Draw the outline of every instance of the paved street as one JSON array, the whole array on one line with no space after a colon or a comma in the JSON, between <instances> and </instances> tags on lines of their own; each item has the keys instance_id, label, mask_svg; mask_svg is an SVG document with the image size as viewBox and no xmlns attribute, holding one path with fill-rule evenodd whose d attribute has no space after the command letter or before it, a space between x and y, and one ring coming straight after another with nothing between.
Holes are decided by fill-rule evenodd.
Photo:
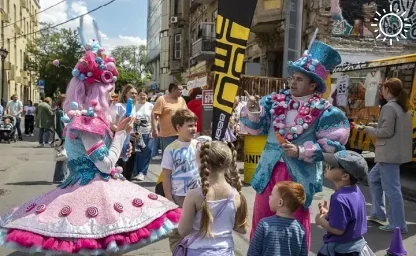
<instances>
[{"instance_id":1,"label":"paved street","mask_svg":"<svg viewBox=\"0 0 416 256\"><path fill-rule=\"evenodd\" d=\"M51 183L55 163L53 161L54 150L50 148L44 148L40 149L34 148L37 144L34 142L19 142L8 145L6 144L0 144L0 214L4 214L9 208L22 203L36 195L46 192L54 188L56 185ZM390 242L391 234L378 231L375 225L369 223L368 233L366 237L371 248L375 251L378 256L383 256ZM403 237L405 246L410 255L414 255L411 251L416 251L416 229L415 225L416 219L416 204L411 202L406 202L407 219L409 223L409 234ZM171 255L169 249L167 239L128 254L129 255L157 255L164 256ZM153 190L158 175L160 171L160 162L154 162L151 166L147 181L139 184L149 189ZM312 226L312 247L309 255L315 255L321 244L323 231L313 223ZM248 235L242 236L235 233L236 251L236 255L246 255L248 247ZM320 200L328 200L333 190L326 184L325 188L323 192L315 196L315 200L313 210L313 216L315 216L317 209L317 205ZM255 193L249 186L245 186L243 191L248 200L251 214ZM27 254L5 249L0 248L0 256L23 256ZM370 198L368 191L368 187L362 187L362 189L368 199ZM36 137L28 139L36 141Z\"/></svg>"}]
</instances>

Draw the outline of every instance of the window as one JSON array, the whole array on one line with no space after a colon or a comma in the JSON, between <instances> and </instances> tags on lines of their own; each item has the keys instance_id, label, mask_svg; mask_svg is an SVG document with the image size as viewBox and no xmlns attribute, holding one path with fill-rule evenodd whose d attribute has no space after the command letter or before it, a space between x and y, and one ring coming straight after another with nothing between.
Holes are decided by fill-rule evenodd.
<instances>
[{"instance_id":1,"label":"window","mask_svg":"<svg viewBox=\"0 0 416 256\"><path fill-rule=\"evenodd\" d=\"M15 3L14 6L14 22L17 22L17 11Z\"/></svg>"},{"instance_id":2,"label":"window","mask_svg":"<svg viewBox=\"0 0 416 256\"><path fill-rule=\"evenodd\" d=\"M212 22L216 22L216 20L218 13L218 9L216 10L212 13Z\"/></svg>"},{"instance_id":3,"label":"window","mask_svg":"<svg viewBox=\"0 0 416 256\"><path fill-rule=\"evenodd\" d=\"M174 59L176 60L181 59L181 39L182 35L180 34L175 34L174 37Z\"/></svg>"},{"instance_id":4,"label":"window","mask_svg":"<svg viewBox=\"0 0 416 256\"><path fill-rule=\"evenodd\" d=\"M174 0L174 14L175 16L179 16L180 13L181 15L182 9L182 0Z\"/></svg>"},{"instance_id":5,"label":"window","mask_svg":"<svg viewBox=\"0 0 416 256\"><path fill-rule=\"evenodd\" d=\"M20 52L20 69L23 69L23 53L21 49Z\"/></svg>"}]
</instances>

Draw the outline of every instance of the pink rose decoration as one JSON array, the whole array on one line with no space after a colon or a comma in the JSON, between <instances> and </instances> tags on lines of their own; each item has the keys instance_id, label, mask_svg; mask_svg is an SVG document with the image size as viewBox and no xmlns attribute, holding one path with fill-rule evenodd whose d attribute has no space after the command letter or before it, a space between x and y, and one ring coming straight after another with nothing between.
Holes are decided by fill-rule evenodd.
<instances>
[{"instance_id":1,"label":"pink rose decoration","mask_svg":"<svg viewBox=\"0 0 416 256\"><path fill-rule=\"evenodd\" d=\"M313 110L311 114L313 115L311 116L316 116L314 117L319 116L320 112L321 111L314 109L316 110Z\"/></svg>"},{"instance_id":2,"label":"pink rose decoration","mask_svg":"<svg viewBox=\"0 0 416 256\"><path fill-rule=\"evenodd\" d=\"M285 95L279 94L278 94L276 98L277 98L277 101L284 101L286 99Z\"/></svg>"},{"instance_id":3,"label":"pink rose decoration","mask_svg":"<svg viewBox=\"0 0 416 256\"><path fill-rule=\"evenodd\" d=\"M312 119L313 118L309 115L308 115L304 117L304 121L309 124L310 122L311 124Z\"/></svg>"},{"instance_id":4,"label":"pink rose decoration","mask_svg":"<svg viewBox=\"0 0 416 256\"><path fill-rule=\"evenodd\" d=\"M275 115L279 115L284 114L284 109L280 108L276 109L275 110Z\"/></svg>"},{"instance_id":5,"label":"pink rose decoration","mask_svg":"<svg viewBox=\"0 0 416 256\"><path fill-rule=\"evenodd\" d=\"M55 60L52 62L54 66L59 66L60 63L59 60L55 59L57 60Z\"/></svg>"},{"instance_id":6,"label":"pink rose decoration","mask_svg":"<svg viewBox=\"0 0 416 256\"><path fill-rule=\"evenodd\" d=\"M302 134L304 129L303 128L301 125L296 125L297 134L299 135Z\"/></svg>"}]
</instances>

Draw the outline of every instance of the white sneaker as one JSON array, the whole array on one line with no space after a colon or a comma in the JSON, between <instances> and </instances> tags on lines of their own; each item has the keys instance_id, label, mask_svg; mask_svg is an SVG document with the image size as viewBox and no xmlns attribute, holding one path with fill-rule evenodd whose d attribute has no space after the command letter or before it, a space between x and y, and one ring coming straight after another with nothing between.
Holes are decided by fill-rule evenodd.
<instances>
[{"instance_id":1,"label":"white sneaker","mask_svg":"<svg viewBox=\"0 0 416 256\"><path fill-rule=\"evenodd\" d=\"M61 162L67 160L67 155L62 153L58 153L60 154L57 154L56 158L56 162Z\"/></svg>"},{"instance_id":2,"label":"white sneaker","mask_svg":"<svg viewBox=\"0 0 416 256\"><path fill-rule=\"evenodd\" d=\"M32 137L35 135L32 133L29 135Z\"/></svg>"},{"instance_id":3,"label":"white sneaker","mask_svg":"<svg viewBox=\"0 0 416 256\"><path fill-rule=\"evenodd\" d=\"M144 181L145 180L145 176L141 173L136 176L136 180L140 181Z\"/></svg>"},{"instance_id":4,"label":"white sneaker","mask_svg":"<svg viewBox=\"0 0 416 256\"><path fill-rule=\"evenodd\" d=\"M44 146L44 144L40 144L36 147L39 148L43 148Z\"/></svg>"}]
</instances>

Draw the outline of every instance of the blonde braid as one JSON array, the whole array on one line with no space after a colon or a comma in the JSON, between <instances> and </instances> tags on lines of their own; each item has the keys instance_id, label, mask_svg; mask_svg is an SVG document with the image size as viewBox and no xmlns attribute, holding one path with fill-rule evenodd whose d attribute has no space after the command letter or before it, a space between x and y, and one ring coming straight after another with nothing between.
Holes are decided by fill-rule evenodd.
<instances>
[{"instance_id":1,"label":"blonde braid","mask_svg":"<svg viewBox=\"0 0 416 256\"><path fill-rule=\"evenodd\" d=\"M239 208L236 213L235 224L235 229L241 228L247 225L248 221L248 208L247 201L245 197L242 193L242 183L240 179L240 176L238 172L237 161L237 151L236 151L233 143L229 142L227 143L231 150L232 154L232 159L230 169L231 184L238 192L240 196L241 204Z\"/></svg>"},{"instance_id":2,"label":"blonde braid","mask_svg":"<svg viewBox=\"0 0 416 256\"><path fill-rule=\"evenodd\" d=\"M211 229L211 225L213 221L213 217L208 205L207 199L206 197L209 190L209 180L208 180L210 173L209 167L211 142L202 143L200 157L201 160L200 171L202 191L204 196L202 207L201 221L200 226L200 235L203 237L213 237Z\"/></svg>"}]
</instances>

